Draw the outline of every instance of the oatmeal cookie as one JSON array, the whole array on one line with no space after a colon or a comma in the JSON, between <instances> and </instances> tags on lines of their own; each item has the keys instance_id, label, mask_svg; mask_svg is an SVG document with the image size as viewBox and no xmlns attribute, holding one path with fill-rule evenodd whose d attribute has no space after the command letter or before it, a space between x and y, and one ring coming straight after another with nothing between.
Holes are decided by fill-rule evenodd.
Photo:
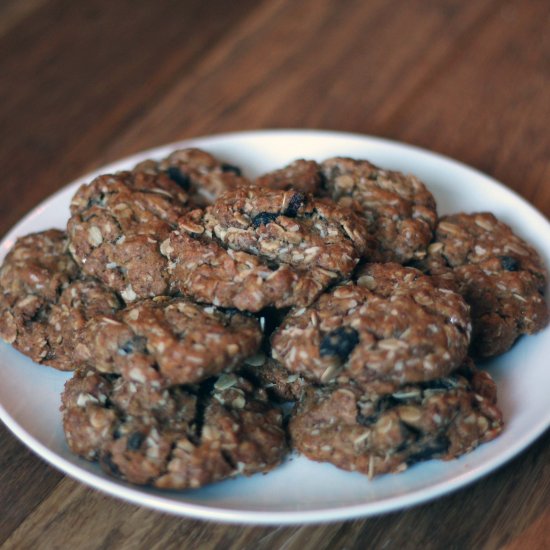
<instances>
[{"instance_id":1,"label":"oatmeal cookie","mask_svg":"<svg viewBox=\"0 0 550 550\"><path fill-rule=\"evenodd\" d=\"M417 270L392 263L382 264L367 264L360 272L356 283L344 284L323 295L309 307L291 311L287 318L272 336L272 355L289 370L317 382L326 383L334 378L341 383L352 380L367 391L388 392L408 382L419 382L443 377L459 366L467 353L471 329L468 307L461 296L449 290L436 288L430 279Z\"/></svg>"},{"instance_id":2,"label":"oatmeal cookie","mask_svg":"<svg viewBox=\"0 0 550 550\"><path fill-rule=\"evenodd\" d=\"M296 401L300 400L309 384L301 375L290 372L274 359L267 357L263 354L259 354L246 360L241 370L248 377L253 379L260 387L264 388L272 400L280 403Z\"/></svg>"},{"instance_id":3,"label":"oatmeal cookie","mask_svg":"<svg viewBox=\"0 0 550 550\"><path fill-rule=\"evenodd\" d=\"M48 363L52 357L52 351L47 334L47 320L52 304L56 302L60 293L78 276L78 268L67 251L67 236L63 231L52 229L42 232L30 234L18 239L6 257L0 271L0 337L36 362Z\"/></svg>"},{"instance_id":4,"label":"oatmeal cookie","mask_svg":"<svg viewBox=\"0 0 550 550\"><path fill-rule=\"evenodd\" d=\"M90 279L83 279L72 282L67 288L63 290L59 298L52 306L46 320L46 337L50 350L46 364L61 370L73 370L81 364L75 351L80 344L86 324L94 319L113 315L122 307L122 303L115 293L98 281Z\"/></svg>"},{"instance_id":5,"label":"oatmeal cookie","mask_svg":"<svg viewBox=\"0 0 550 550\"><path fill-rule=\"evenodd\" d=\"M365 394L354 385L307 388L305 397L289 422L292 446L312 460L331 463L342 469L361 472L371 477L381 474L402 471L412 464L433 458L449 460L471 451L480 444L493 439L503 430L502 414L496 405L496 386L488 373L476 370L471 361L466 361L462 368L448 377L432 381L406 385L390 395Z\"/></svg>"},{"instance_id":6,"label":"oatmeal cookie","mask_svg":"<svg viewBox=\"0 0 550 550\"><path fill-rule=\"evenodd\" d=\"M316 195L322 194L322 187L323 179L319 164L311 160L299 159L284 167L262 175L255 180L255 185L262 187L267 187L272 189L287 190L293 189L305 193L310 193Z\"/></svg>"},{"instance_id":7,"label":"oatmeal cookie","mask_svg":"<svg viewBox=\"0 0 550 550\"><path fill-rule=\"evenodd\" d=\"M213 306L201 306L182 298L157 297L128 306L113 316L97 317L88 324L79 344L76 349L76 357L102 372L121 374L126 379L159 387L197 382L215 374L231 371L244 359L258 352L262 338L259 322L253 317L236 312L225 312Z\"/></svg>"},{"instance_id":8,"label":"oatmeal cookie","mask_svg":"<svg viewBox=\"0 0 550 550\"><path fill-rule=\"evenodd\" d=\"M186 205L189 196L165 174L152 175L144 173L121 172L116 174L99 176L89 184L80 187L71 202L71 215L67 227L70 240L69 250L84 273L97 278L121 295L126 302L132 302L137 299L166 294L168 287L165 258L160 254L159 245L176 225L177 219L189 209Z\"/></svg>"},{"instance_id":9,"label":"oatmeal cookie","mask_svg":"<svg viewBox=\"0 0 550 550\"><path fill-rule=\"evenodd\" d=\"M167 157L160 161L148 160L138 164L133 170L137 172L144 172L152 174L165 173L189 195L192 203L197 206L204 206L213 202L224 191L232 189L242 185L249 185L250 181L243 177L240 168L231 164L223 163L207 152L197 148L187 148L174 151Z\"/></svg>"},{"instance_id":10,"label":"oatmeal cookie","mask_svg":"<svg viewBox=\"0 0 550 550\"><path fill-rule=\"evenodd\" d=\"M287 191L264 189L252 186L224 193L214 204L203 211L196 210L180 220L179 231L173 232L161 247L161 252L168 258L172 292L181 292L201 301L251 311L258 311L267 306L284 307L309 304L329 285L337 282L350 275L362 255L366 253L370 242L364 223L350 211L336 206L332 201L323 201L293 190Z\"/></svg>"},{"instance_id":11,"label":"oatmeal cookie","mask_svg":"<svg viewBox=\"0 0 550 550\"><path fill-rule=\"evenodd\" d=\"M433 196L422 182L414 176L379 168L365 160L356 160L349 158L336 157L328 159L321 163L321 171L324 178L324 186L329 196L340 204L351 207L364 217L377 242L376 255L371 261L406 263L414 259L422 259L432 238L437 218L435 201Z\"/></svg>"},{"instance_id":12,"label":"oatmeal cookie","mask_svg":"<svg viewBox=\"0 0 550 550\"><path fill-rule=\"evenodd\" d=\"M158 389L128 381L121 377L102 374L95 371L77 371L71 380L67 382L62 398L63 427L68 445L73 452L89 460L98 461L107 473L134 483L169 489L197 488L203 485L240 474L248 475L269 470L280 463L286 452L286 438L282 426L282 413L270 405L263 391L256 388L245 378L235 375L226 375L203 382L200 386L175 386L169 389Z\"/></svg>"},{"instance_id":13,"label":"oatmeal cookie","mask_svg":"<svg viewBox=\"0 0 550 550\"><path fill-rule=\"evenodd\" d=\"M548 324L548 309L544 296L547 280L547 271L541 258L534 249L513 233L512 229L490 213L479 213L469 214L461 213L441 218L437 227L434 242L430 245L427 258L420 264L424 271L440 279L445 277L452 280L471 307L473 331L471 352L477 356L489 357L502 353L509 349L520 335L536 333Z\"/></svg>"}]
</instances>

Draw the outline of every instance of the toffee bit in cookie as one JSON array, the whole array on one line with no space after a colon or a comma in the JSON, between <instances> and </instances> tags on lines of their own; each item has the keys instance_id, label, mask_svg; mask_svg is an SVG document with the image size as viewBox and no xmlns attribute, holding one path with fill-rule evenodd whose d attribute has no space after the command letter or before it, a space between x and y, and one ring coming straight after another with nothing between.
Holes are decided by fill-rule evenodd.
<instances>
[{"instance_id":1,"label":"toffee bit in cookie","mask_svg":"<svg viewBox=\"0 0 550 550\"><path fill-rule=\"evenodd\" d=\"M280 213L261 212L252 218L252 224L254 228L258 228L262 225L266 225L276 220L280 215Z\"/></svg>"},{"instance_id":2,"label":"toffee bit in cookie","mask_svg":"<svg viewBox=\"0 0 550 550\"><path fill-rule=\"evenodd\" d=\"M320 353L321 357L330 356L336 356L342 361L346 361L350 354L359 342L359 333L353 328L345 325L344 327L340 327L326 334L321 341L320 346Z\"/></svg>"},{"instance_id":3,"label":"toffee bit in cookie","mask_svg":"<svg viewBox=\"0 0 550 550\"><path fill-rule=\"evenodd\" d=\"M191 181L188 175L182 172L178 167L174 166L169 166L166 171L170 179L179 185L183 189L186 191L189 191L191 185Z\"/></svg>"},{"instance_id":4,"label":"toffee bit in cookie","mask_svg":"<svg viewBox=\"0 0 550 550\"><path fill-rule=\"evenodd\" d=\"M509 256L501 256L500 258L501 264L503 269L510 272L514 272L518 271L520 267L520 263L516 258Z\"/></svg>"},{"instance_id":5,"label":"toffee bit in cookie","mask_svg":"<svg viewBox=\"0 0 550 550\"><path fill-rule=\"evenodd\" d=\"M301 206L305 204L306 200L306 196L302 193L297 193L292 196L286 209L284 213L285 216L293 218L297 215L298 211L301 207Z\"/></svg>"}]
</instances>

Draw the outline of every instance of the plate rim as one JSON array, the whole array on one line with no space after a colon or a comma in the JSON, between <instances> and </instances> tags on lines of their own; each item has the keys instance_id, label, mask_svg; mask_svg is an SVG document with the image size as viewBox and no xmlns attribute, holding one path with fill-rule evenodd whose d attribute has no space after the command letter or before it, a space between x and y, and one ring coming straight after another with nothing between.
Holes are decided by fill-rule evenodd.
<instances>
[{"instance_id":1,"label":"plate rim","mask_svg":"<svg viewBox=\"0 0 550 550\"><path fill-rule=\"evenodd\" d=\"M465 487L494 471L521 453L547 430L550 425L550 412L521 436L505 451L460 475L401 495L394 495L366 503L303 511L239 510L170 499L163 496L146 493L139 488L135 488L85 470L53 451L33 437L9 414L0 401L0 418L11 432L28 448L58 470L90 487L130 503L174 515L233 524L282 525L308 524L356 519L403 509L422 504ZM354 139L392 148L405 149L414 154L449 164L454 168L486 180L508 193L513 199L529 209L550 232L550 223L540 211L515 191L497 180L475 168L437 152L403 142L365 134L327 130L280 128L219 133L189 138L146 149L108 163L73 180L44 199L21 218L5 233L0 241L2 247L18 234L18 229L69 189L119 165L129 165L146 157L156 158L166 150L192 146L201 147L201 141L221 141L290 134L294 137L303 136L342 139Z\"/></svg>"}]
</instances>

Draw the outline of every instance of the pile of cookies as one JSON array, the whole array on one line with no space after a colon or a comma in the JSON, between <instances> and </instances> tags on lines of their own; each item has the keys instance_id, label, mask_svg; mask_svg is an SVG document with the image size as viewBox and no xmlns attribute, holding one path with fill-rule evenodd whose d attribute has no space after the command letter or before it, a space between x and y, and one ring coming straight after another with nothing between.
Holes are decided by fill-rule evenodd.
<instances>
[{"instance_id":1,"label":"pile of cookies","mask_svg":"<svg viewBox=\"0 0 550 550\"><path fill-rule=\"evenodd\" d=\"M0 337L36 362L74 372L62 395L63 428L72 452L99 463L110 474L134 483L174 489L193 488L235 475L269 471L293 448L312 459L369 475L401 471L420 460L456 457L499 435L503 425L492 377L476 368L471 357L489 357L507 351L519 336L541 330L549 321L544 295L548 274L538 254L491 213L459 214L438 218L434 197L417 177L380 169L367 161L338 157L321 162L301 160L251 181L239 169L197 149L182 149L161 160L146 160L128 171L103 175L80 187L72 199L66 232L53 229L19 238L0 269Z\"/></svg>"}]
</instances>

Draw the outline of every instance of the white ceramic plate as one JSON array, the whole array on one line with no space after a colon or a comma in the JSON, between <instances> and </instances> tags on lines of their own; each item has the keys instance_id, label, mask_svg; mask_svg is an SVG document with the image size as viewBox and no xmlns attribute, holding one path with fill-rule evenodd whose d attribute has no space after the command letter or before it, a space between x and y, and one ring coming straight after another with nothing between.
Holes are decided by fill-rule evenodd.
<instances>
[{"instance_id":1,"label":"white ceramic plate","mask_svg":"<svg viewBox=\"0 0 550 550\"><path fill-rule=\"evenodd\" d=\"M134 503L175 514L219 521L273 524L342 520L385 512L423 502L464 486L500 466L535 440L550 424L550 410L548 406L550 333L549 328L538 335L521 339L512 351L486 365L498 383L499 402L504 412L506 427L499 438L452 462L432 461L418 464L401 474L383 476L371 481L361 474L344 472L328 464L319 464L295 455L269 474L229 480L198 490L168 492L128 485L108 477L95 465L73 456L64 442L59 409L59 397L68 374L35 364L5 344L0 344L0 418L21 441L54 466L71 476L96 488ZM103 168L96 173L104 173L127 168L146 158L161 158L175 148L193 145L205 149L226 161L243 167L247 175L252 176L281 166L297 158L321 159L336 155L367 158L382 166L416 174L426 182L436 197L440 213L490 210L536 247L550 266L550 226L545 218L521 198L489 177L450 159L410 146L371 137L330 132L282 130L238 133L196 139L147 151ZM68 204L78 185L97 174L89 174L60 191L33 210L0 243L0 262L18 236L52 227L64 228L68 215Z\"/></svg>"}]
</instances>

